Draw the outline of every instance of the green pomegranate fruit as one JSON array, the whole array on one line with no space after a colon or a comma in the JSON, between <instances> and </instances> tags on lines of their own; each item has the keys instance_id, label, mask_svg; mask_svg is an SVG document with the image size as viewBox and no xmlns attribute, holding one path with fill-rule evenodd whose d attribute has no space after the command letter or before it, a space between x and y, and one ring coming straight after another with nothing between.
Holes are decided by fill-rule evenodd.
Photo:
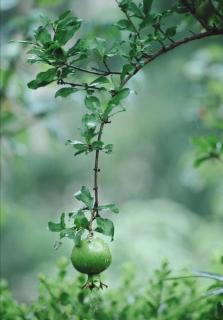
<instances>
[{"instance_id":1,"label":"green pomegranate fruit","mask_svg":"<svg viewBox=\"0 0 223 320\"><path fill-rule=\"evenodd\" d=\"M80 241L79 247L75 245L72 251L71 257L71 261L75 269L82 273L87 274L88 278L87 283L83 286L91 289L96 288L103 288L103 286L108 287L100 281L100 273L107 269L111 263L112 258L109 247L106 242L105 242L100 238L94 238L92 239L85 239Z\"/></svg>"}]
</instances>

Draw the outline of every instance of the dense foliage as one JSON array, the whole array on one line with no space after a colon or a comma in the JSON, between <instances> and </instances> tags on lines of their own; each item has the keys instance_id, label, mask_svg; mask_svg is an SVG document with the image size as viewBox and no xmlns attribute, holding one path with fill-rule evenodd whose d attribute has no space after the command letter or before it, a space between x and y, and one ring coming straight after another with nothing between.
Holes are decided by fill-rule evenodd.
<instances>
[{"instance_id":1,"label":"dense foliage","mask_svg":"<svg viewBox=\"0 0 223 320\"><path fill-rule=\"evenodd\" d=\"M56 276L49 278L43 275L39 275L40 286L38 299L29 306L22 304L16 302L12 297L5 282L1 282L1 319L8 320L72 320L149 320L185 320L189 319L198 320L219 320L223 319L223 299L220 298L220 294L223 295L223 288L220 286L223 280L221 276L206 273L200 274L204 279L189 277L178 279L171 278L172 274L167 263L163 262L161 268L155 271L151 279L141 287L136 284L134 267L127 265L125 266L123 278L116 289L110 289L105 292L92 292L80 289L84 282L84 277L70 278L67 274L67 269L68 261L63 258L58 264L58 271Z\"/></svg>"}]
</instances>

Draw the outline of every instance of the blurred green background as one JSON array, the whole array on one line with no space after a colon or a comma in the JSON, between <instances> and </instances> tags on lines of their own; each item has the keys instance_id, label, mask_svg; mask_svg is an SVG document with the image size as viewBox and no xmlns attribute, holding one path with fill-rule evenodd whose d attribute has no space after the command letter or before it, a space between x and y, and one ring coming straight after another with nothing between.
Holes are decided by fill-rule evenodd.
<instances>
[{"instance_id":1,"label":"blurred green background","mask_svg":"<svg viewBox=\"0 0 223 320\"><path fill-rule=\"evenodd\" d=\"M223 251L222 221L223 213L223 165L219 162L208 162L195 169L193 163L195 156L191 138L211 132L210 117L203 116L207 101L214 106L213 110L223 117L223 83L223 43L218 36L181 47L151 64L131 81L129 87L135 91L127 101L127 111L117 116L105 132L105 141L115 144L114 154L102 156L100 180L102 202L117 202L121 212L115 219L116 231L115 240L111 245L114 257L112 266L107 273L108 283L113 286L117 285L123 264L129 260L138 269L138 280L143 282L145 277L166 257L177 274L183 265L191 269L208 270L212 259ZM64 144L66 139L79 139L78 129L83 110L82 96L78 94L66 99L53 99L56 88L52 86L32 91L26 85L42 67L26 64L26 49L21 45L8 42L12 39L23 39L31 36L34 29L40 22L40 15L56 16L69 8L84 20L83 32L91 31L93 37L102 35L109 25L121 16L115 1L92 0L58 1L46 0L33 1L17 0L1 0L1 41L3 45L1 51L2 62L1 79L1 186L1 276L7 278L10 286L18 300L32 300L37 294L37 273L42 272L51 273L55 271L56 262L62 255L69 256L73 244L68 241L58 250L53 249L56 236L47 230L47 221L57 219L61 212L76 209L78 204L72 195L83 185L92 186L92 155L74 158L72 149ZM172 1L159 1L158 5L163 8Z\"/></svg>"}]
</instances>

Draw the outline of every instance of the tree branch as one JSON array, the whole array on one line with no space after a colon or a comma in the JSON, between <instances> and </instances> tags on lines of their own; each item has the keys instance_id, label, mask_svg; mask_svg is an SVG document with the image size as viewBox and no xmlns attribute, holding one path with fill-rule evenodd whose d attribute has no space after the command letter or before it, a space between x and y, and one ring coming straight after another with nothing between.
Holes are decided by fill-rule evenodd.
<instances>
[{"instance_id":1,"label":"tree branch","mask_svg":"<svg viewBox=\"0 0 223 320\"><path fill-rule=\"evenodd\" d=\"M97 149L95 152L95 156L94 173L94 188L93 186L94 194L94 203L93 210L91 216L91 218L89 224L89 229L91 236L93 233L92 228L92 224L95 219L99 214L98 213L99 198L98 185L98 173L100 172L99 165L99 157L100 149ZM97 141L100 142L101 140L102 135L104 126L106 122L104 121L102 121L100 125L98 134Z\"/></svg>"},{"instance_id":2,"label":"tree branch","mask_svg":"<svg viewBox=\"0 0 223 320\"><path fill-rule=\"evenodd\" d=\"M168 52L182 45L195 40L198 40L212 36L219 35L223 35L223 30L217 29L212 29L205 32L194 34L192 36L176 41L168 46L164 47L161 47L158 51L153 54L149 54L145 59L145 61L143 65L139 65L135 68L134 72L130 74L125 78L121 84L122 88L132 77L133 76L140 71L143 67L151 62L156 59L163 54Z\"/></svg>"},{"instance_id":3,"label":"tree branch","mask_svg":"<svg viewBox=\"0 0 223 320\"><path fill-rule=\"evenodd\" d=\"M223 30L214 29L198 34L194 34L191 36L175 42L166 47L162 47L155 53L147 56L145 60L145 64L137 66L135 70L132 74L129 74L127 78L120 84L120 87L122 87L139 71L146 65L156 59L163 54L191 41L202 39L210 36L219 35L223 34ZM93 235L92 224L98 215L99 196L98 183L98 172L100 171L99 166L99 161L100 151L98 148L95 152L95 156L94 177L94 205L91 217L89 224L89 231L91 236ZM97 141L101 141L101 138L103 133L104 125L107 123L104 121L102 121L99 128L98 136ZM113 96L115 96L118 92L119 91L114 91Z\"/></svg>"}]
</instances>

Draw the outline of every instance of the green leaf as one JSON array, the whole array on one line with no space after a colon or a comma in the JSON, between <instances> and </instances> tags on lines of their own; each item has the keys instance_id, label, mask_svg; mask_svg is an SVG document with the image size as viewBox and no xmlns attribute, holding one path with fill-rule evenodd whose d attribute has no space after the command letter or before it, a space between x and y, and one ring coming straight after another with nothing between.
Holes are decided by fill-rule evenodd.
<instances>
[{"instance_id":1,"label":"green leaf","mask_svg":"<svg viewBox=\"0 0 223 320\"><path fill-rule=\"evenodd\" d=\"M108 154L111 154L113 150L113 144L108 144L104 146L103 151Z\"/></svg>"},{"instance_id":2,"label":"green leaf","mask_svg":"<svg viewBox=\"0 0 223 320\"><path fill-rule=\"evenodd\" d=\"M134 71L134 66L130 64L127 64L123 66L122 71L120 77L120 78L122 82L125 77L127 75Z\"/></svg>"},{"instance_id":3,"label":"green leaf","mask_svg":"<svg viewBox=\"0 0 223 320\"><path fill-rule=\"evenodd\" d=\"M135 14L133 15L139 18L143 18L143 14L139 6L133 2L132 1L129 5L129 10Z\"/></svg>"},{"instance_id":4,"label":"green leaf","mask_svg":"<svg viewBox=\"0 0 223 320\"><path fill-rule=\"evenodd\" d=\"M105 55L106 51L106 40L98 37L96 39L96 45L97 43L96 49L101 56L103 57Z\"/></svg>"},{"instance_id":5,"label":"green leaf","mask_svg":"<svg viewBox=\"0 0 223 320\"><path fill-rule=\"evenodd\" d=\"M174 26L169 28L165 31L166 38L167 37L172 37L176 35L176 28L178 27Z\"/></svg>"},{"instance_id":6,"label":"green leaf","mask_svg":"<svg viewBox=\"0 0 223 320\"><path fill-rule=\"evenodd\" d=\"M66 144L69 144L74 146L75 148L80 149L82 148L80 147L85 145L82 141L72 140L67 140Z\"/></svg>"},{"instance_id":7,"label":"green leaf","mask_svg":"<svg viewBox=\"0 0 223 320\"><path fill-rule=\"evenodd\" d=\"M211 159L220 159L220 158L223 153L223 142L216 136L206 136L208 137L194 138L192 139L192 143L196 145L198 150L197 151L198 155L197 158L194 163L195 166L199 166L204 162Z\"/></svg>"},{"instance_id":8,"label":"green leaf","mask_svg":"<svg viewBox=\"0 0 223 320\"><path fill-rule=\"evenodd\" d=\"M115 239L114 238L114 226L113 222L109 219L105 219L100 217L98 218L96 218L97 227L96 227L95 231L103 234L109 236L111 236L111 240Z\"/></svg>"},{"instance_id":9,"label":"green leaf","mask_svg":"<svg viewBox=\"0 0 223 320\"><path fill-rule=\"evenodd\" d=\"M59 296L58 299L61 303L62 306L66 306L70 304L70 295L65 291L61 291Z\"/></svg>"},{"instance_id":10,"label":"green leaf","mask_svg":"<svg viewBox=\"0 0 223 320\"><path fill-rule=\"evenodd\" d=\"M107 118L111 112L116 106L120 104L123 99L124 99L129 95L130 91L128 88L123 88L109 101L108 105L105 110L102 117Z\"/></svg>"},{"instance_id":11,"label":"green leaf","mask_svg":"<svg viewBox=\"0 0 223 320\"><path fill-rule=\"evenodd\" d=\"M34 35L37 42L39 42L44 45L50 43L51 41L51 35L46 28L47 27L40 26L36 31Z\"/></svg>"},{"instance_id":12,"label":"green leaf","mask_svg":"<svg viewBox=\"0 0 223 320\"><path fill-rule=\"evenodd\" d=\"M143 11L146 16L150 13L153 1L154 0L143 0Z\"/></svg>"},{"instance_id":13,"label":"green leaf","mask_svg":"<svg viewBox=\"0 0 223 320\"><path fill-rule=\"evenodd\" d=\"M116 23L113 25L115 26L120 30L128 30L132 32L135 32L135 28L134 27L131 23L131 22L125 19L122 19L120 20Z\"/></svg>"},{"instance_id":14,"label":"green leaf","mask_svg":"<svg viewBox=\"0 0 223 320\"><path fill-rule=\"evenodd\" d=\"M66 144L74 145L72 146L77 150L79 150L73 155L78 155L80 154L88 151L88 145L84 143L81 141L71 140L67 140Z\"/></svg>"},{"instance_id":15,"label":"green leaf","mask_svg":"<svg viewBox=\"0 0 223 320\"><path fill-rule=\"evenodd\" d=\"M64 45L72 38L76 31L80 28L82 20L76 17L70 16L70 14L67 10L67 12L59 18L56 22L56 28L55 32L54 41L57 41L59 44Z\"/></svg>"},{"instance_id":16,"label":"green leaf","mask_svg":"<svg viewBox=\"0 0 223 320\"><path fill-rule=\"evenodd\" d=\"M93 112L99 111L100 107L100 102L98 98L94 96L86 96L85 99L85 104L88 109Z\"/></svg>"},{"instance_id":17,"label":"green leaf","mask_svg":"<svg viewBox=\"0 0 223 320\"><path fill-rule=\"evenodd\" d=\"M88 129L94 129L92 130L96 129L97 125L98 125L98 121L95 115L93 114L85 114L82 118L82 124Z\"/></svg>"},{"instance_id":18,"label":"green leaf","mask_svg":"<svg viewBox=\"0 0 223 320\"><path fill-rule=\"evenodd\" d=\"M76 88L64 87L66 88L62 88L58 90L55 94L55 98L60 97L58 96L63 97L67 97L69 95L78 91Z\"/></svg>"},{"instance_id":19,"label":"green leaf","mask_svg":"<svg viewBox=\"0 0 223 320\"><path fill-rule=\"evenodd\" d=\"M195 167L199 167L200 165L208 160L210 160L210 156L208 154L207 156L197 157L199 158L195 159L193 163Z\"/></svg>"},{"instance_id":20,"label":"green leaf","mask_svg":"<svg viewBox=\"0 0 223 320\"><path fill-rule=\"evenodd\" d=\"M65 228L67 229L63 229L60 233L60 239L65 238L73 239L74 237L75 230L72 228Z\"/></svg>"},{"instance_id":21,"label":"green leaf","mask_svg":"<svg viewBox=\"0 0 223 320\"><path fill-rule=\"evenodd\" d=\"M30 89L37 89L37 88L45 86L52 82L56 80L57 69L55 68L51 68L44 72L39 72L41 73L37 74L36 79L32 81L27 84Z\"/></svg>"},{"instance_id":22,"label":"green leaf","mask_svg":"<svg viewBox=\"0 0 223 320\"><path fill-rule=\"evenodd\" d=\"M103 117L106 118L107 118L114 108L120 104L122 100L124 100L129 95L130 91L128 88L123 88L125 89L121 89L109 102L108 105L103 114Z\"/></svg>"},{"instance_id":23,"label":"green leaf","mask_svg":"<svg viewBox=\"0 0 223 320\"><path fill-rule=\"evenodd\" d=\"M110 103L113 104L117 105L120 104L121 101L127 97L128 97L128 96L130 92L131 91L127 88L125 88L121 89L111 100Z\"/></svg>"},{"instance_id":24,"label":"green leaf","mask_svg":"<svg viewBox=\"0 0 223 320\"><path fill-rule=\"evenodd\" d=\"M61 214L60 223L58 223L48 222L48 227L50 231L55 232L59 232L65 229L66 228L65 221L65 213L63 213Z\"/></svg>"},{"instance_id":25,"label":"green leaf","mask_svg":"<svg viewBox=\"0 0 223 320\"><path fill-rule=\"evenodd\" d=\"M58 223L48 222L48 227L50 231L55 232L59 232L63 230L63 228L62 228L60 223Z\"/></svg>"},{"instance_id":26,"label":"green leaf","mask_svg":"<svg viewBox=\"0 0 223 320\"><path fill-rule=\"evenodd\" d=\"M203 296L216 296L220 295L218 296L223 296L223 288L221 287L220 289L220 287L213 290L210 290L203 294ZM219 318L219 320L222 319L223 319L223 318ZM223 312L223 309L222 310ZM223 316L223 313L222 314Z\"/></svg>"},{"instance_id":27,"label":"green leaf","mask_svg":"<svg viewBox=\"0 0 223 320\"><path fill-rule=\"evenodd\" d=\"M94 200L89 190L86 186L82 186L81 190L76 193L74 194L76 195L74 195L77 200L81 201L90 209L92 209L93 206L93 202Z\"/></svg>"},{"instance_id":28,"label":"green leaf","mask_svg":"<svg viewBox=\"0 0 223 320\"><path fill-rule=\"evenodd\" d=\"M84 229L81 229L77 231L74 236L74 240L75 246L80 246L81 240L81 238L84 232Z\"/></svg>"},{"instance_id":29,"label":"green leaf","mask_svg":"<svg viewBox=\"0 0 223 320\"><path fill-rule=\"evenodd\" d=\"M59 16L58 21L62 20L68 16L71 15L72 11L71 13L71 10L68 10L64 12Z\"/></svg>"},{"instance_id":30,"label":"green leaf","mask_svg":"<svg viewBox=\"0 0 223 320\"><path fill-rule=\"evenodd\" d=\"M103 147L104 143L101 141L94 141L92 144L92 149L97 150L99 149L100 151Z\"/></svg>"},{"instance_id":31,"label":"green leaf","mask_svg":"<svg viewBox=\"0 0 223 320\"><path fill-rule=\"evenodd\" d=\"M83 210L79 210L77 214L75 215L74 219L74 223L79 230L79 228L88 229L89 223L89 222L84 213Z\"/></svg>"},{"instance_id":32,"label":"green leaf","mask_svg":"<svg viewBox=\"0 0 223 320\"><path fill-rule=\"evenodd\" d=\"M114 213L118 214L119 212L119 211L118 207L114 204L104 204L106 205L101 205L99 206L99 210L108 210Z\"/></svg>"},{"instance_id":33,"label":"green leaf","mask_svg":"<svg viewBox=\"0 0 223 320\"><path fill-rule=\"evenodd\" d=\"M39 58L35 58L31 57L33 58L28 58L27 61L29 64L33 64L40 61L40 59Z\"/></svg>"},{"instance_id":34,"label":"green leaf","mask_svg":"<svg viewBox=\"0 0 223 320\"><path fill-rule=\"evenodd\" d=\"M101 76L97 78L92 82L89 84L92 85L105 84L109 83L108 77L107 79L105 76Z\"/></svg>"},{"instance_id":35,"label":"green leaf","mask_svg":"<svg viewBox=\"0 0 223 320\"><path fill-rule=\"evenodd\" d=\"M70 57L71 56L75 56L75 62L82 59L87 57L87 53L90 48L90 44L88 40L84 39L78 39L76 43L67 51L67 55Z\"/></svg>"},{"instance_id":36,"label":"green leaf","mask_svg":"<svg viewBox=\"0 0 223 320\"><path fill-rule=\"evenodd\" d=\"M92 138L94 138L96 134L95 131L96 128L98 124L98 120L96 116L93 114L85 114L82 118L82 123L81 134L84 138L87 144L90 145L91 143Z\"/></svg>"},{"instance_id":37,"label":"green leaf","mask_svg":"<svg viewBox=\"0 0 223 320\"><path fill-rule=\"evenodd\" d=\"M22 40L10 40L9 43L15 43L28 44L32 44L33 46L34 42L30 41Z\"/></svg>"}]
</instances>

